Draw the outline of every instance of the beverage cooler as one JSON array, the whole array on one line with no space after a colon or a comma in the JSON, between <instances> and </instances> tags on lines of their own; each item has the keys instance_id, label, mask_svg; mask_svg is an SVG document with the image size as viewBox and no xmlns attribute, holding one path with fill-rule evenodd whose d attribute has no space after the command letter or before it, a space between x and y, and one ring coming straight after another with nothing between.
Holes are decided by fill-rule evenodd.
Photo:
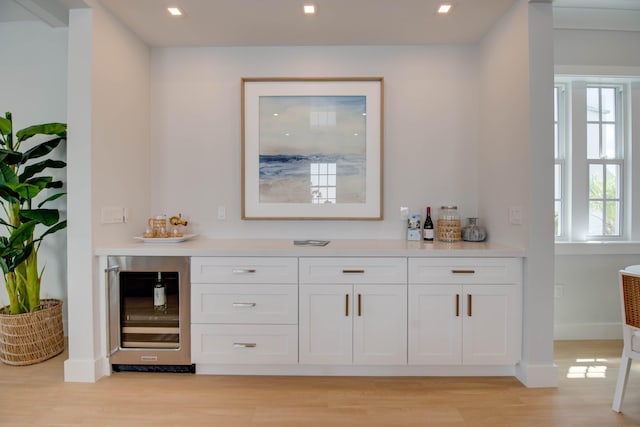
<instances>
[{"instance_id":1,"label":"beverage cooler","mask_svg":"<svg viewBox=\"0 0 640 427\"><path fill-rule=\"evenodd\" d=\"M113 371L131 370L145 371L195 372L195 368L190 359L190 298L189 257L139 256L108 256L106 275L108 299L109 330L108 334L109 358Z\"/></svg>"}]
</instances>

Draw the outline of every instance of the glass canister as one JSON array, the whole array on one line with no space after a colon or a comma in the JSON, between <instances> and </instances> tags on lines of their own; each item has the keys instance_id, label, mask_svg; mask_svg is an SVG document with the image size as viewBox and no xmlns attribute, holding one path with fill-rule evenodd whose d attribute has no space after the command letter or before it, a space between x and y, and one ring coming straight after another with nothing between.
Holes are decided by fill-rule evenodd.
<instances>
[{"instance_id":1,"label":"glass canister","mask_svg":"<svg viewBox=\"0 0 640 427\"><path fill-rule=\"evenodd\" d=\"M466 241L475 242L480 242L486 240L487 234L485 228L479 225L478 218L476 217L470 217L466 226L462 228L462 239Z\"/></svg>"},{"instance_id":2,"label":"glass canister","mask_svg":"<svg viewBox=\"0 0 640 427\"><path fill-rule=\"evenodd\" d=\"M439 241L450 242L461 241L461 224L460 217L457 211L457 206L442 206L440 209L437 224L437 238Z\"/></svg>"}]
</instances>

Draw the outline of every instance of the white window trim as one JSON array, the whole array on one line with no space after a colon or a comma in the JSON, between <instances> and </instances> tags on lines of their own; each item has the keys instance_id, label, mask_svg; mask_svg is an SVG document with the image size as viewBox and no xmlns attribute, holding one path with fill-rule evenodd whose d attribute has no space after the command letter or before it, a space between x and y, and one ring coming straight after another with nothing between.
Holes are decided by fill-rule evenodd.
<instances>
[{"instance_id":1,"label":"white window trim","mask_svg":"<svg viewBox=\"0 0 640 427\"><path fill-rule=\"evenodd\" d=\"M640 189L640 166L633 168L628 165L640 165L640 79L640 72L635 71L631 77L606 77L602 75L591 77L572 75L556 75L555 86L565 85L565 114L573 115L578 114L584 115L583 119L573 120L565 131L566 140L572 138L586 140L586 129L582 124L586 123L586 112L585 108L587 83L620 85L625 84L625 93L623 97L625 113L622 124L624 141L623 188L622 236L618 238L605 237L600 240L588 239L586 235L578 236L576 230L588 230L588 215L575 216L573 206L581 202L585 208L588 197L588 179L573 180L572 177L587 176L586 145L568 146L565 150L566 159L565 168L563 203L563 214L571 213L564 221L564 235L556 238L556 253L567 254L636 254L640 252ZM638 195L634 198L632 192L634 186ZM629 124L627 119L630 115L634 119ZM565 192L569 187L571 192Z\"/></svg>"}]
</instances>

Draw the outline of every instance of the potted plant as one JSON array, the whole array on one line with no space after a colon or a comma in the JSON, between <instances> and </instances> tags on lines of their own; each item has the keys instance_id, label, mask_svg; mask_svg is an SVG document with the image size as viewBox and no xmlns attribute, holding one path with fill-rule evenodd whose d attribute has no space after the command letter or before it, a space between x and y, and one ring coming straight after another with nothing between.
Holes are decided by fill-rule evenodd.
<instances>
[{"instance_id":1,"label":"potted plant","mask_svg":"<svg viewBox=\"0 0 640 427\"><path fill-rule=\"evenodd\" d=\"M6 113L5 117L0 117L0 200L4 213L0 213L0 228L4 227L6 232L0 236L0 261L10 305L0 308L0 360L6 363L18 365L36 363L60 353L64 347L61 310L62 302L58 300L40 300L40 286L44 268L40 270L38 264L38 251L41 243L45 237L66 227L66 221L60 221L60 211L44 206L66 194L60 190L64 184L45 173L52 168L65 168L66 162L48 157L66 138L66 123L49 123L36 125L14 132L11 113Z\"/></svg>"}]
</instances>

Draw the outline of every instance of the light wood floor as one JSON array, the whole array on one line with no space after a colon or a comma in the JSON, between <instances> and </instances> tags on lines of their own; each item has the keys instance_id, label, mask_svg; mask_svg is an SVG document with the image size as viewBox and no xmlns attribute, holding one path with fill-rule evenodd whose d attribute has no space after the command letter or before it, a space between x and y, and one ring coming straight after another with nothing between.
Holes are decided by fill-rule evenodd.
<instances>
[{"instance_id":1,"label":"light wood floor","mask_svg":"<svg viewBox=\"0 0 640 427\"><path fill-rule=\"evenodd\" d=\"M225 426L290 426L301 427L324 426L485 426L489 427L514 426L598 426L640 426L640 364L633 366L622 414L611 412L611 404L622 345L621 341L565 341L556 343L556 360L559 370L559 388L528 389L511 377L466 378L256 377L210 376L184 374L148 373L119 373L92 384L62 382L64 354L41 364L24 367L14 367L0 364L0 426Z\"/></svg>"}]
</instances>

